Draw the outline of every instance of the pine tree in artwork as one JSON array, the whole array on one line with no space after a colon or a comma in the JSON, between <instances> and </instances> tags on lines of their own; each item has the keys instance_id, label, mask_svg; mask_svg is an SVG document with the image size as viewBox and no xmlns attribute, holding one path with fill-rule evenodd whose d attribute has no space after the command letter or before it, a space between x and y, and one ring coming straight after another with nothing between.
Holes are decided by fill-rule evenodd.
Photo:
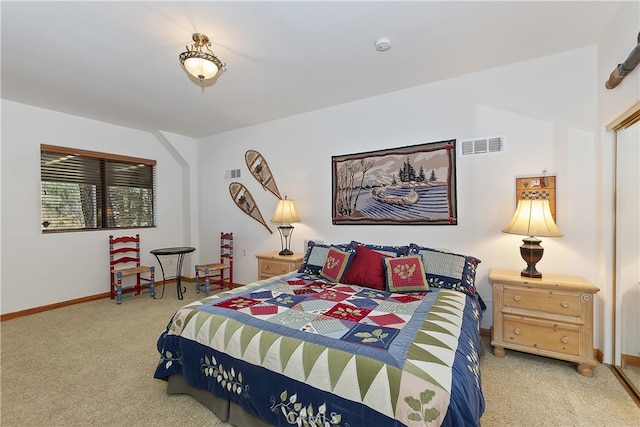
<instances>
[{"instance_id":1,"label":"pine tree in artwork","mask_svg":"<svg viewBox=\"0 0 640 427\"><path fill-rule=\"evenodd\" d=\"M400 180L401 182L405 182L416 181L416 173L414 168L411 164L408 156L407 158L399 172Z\"/></svg>"}]
</instances>

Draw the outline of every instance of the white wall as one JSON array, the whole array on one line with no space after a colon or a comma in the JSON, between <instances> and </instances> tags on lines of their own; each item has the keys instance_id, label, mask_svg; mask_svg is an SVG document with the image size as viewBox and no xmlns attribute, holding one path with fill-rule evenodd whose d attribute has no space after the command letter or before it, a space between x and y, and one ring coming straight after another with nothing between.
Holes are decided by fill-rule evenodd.
<instances>
[{"instance_id":1,"label":"white wall","mask_svg":"<svg viewBox=\"0 0 640 427\"><path fill-rule=\"evenodd\" d=\"M152 134L2 100L2 146L1 171L2 179L1 294L2 314L108 292L109 288L108 249L108 234L119 235L138 232L142 236L143 263L159 265L149 251L155 247L189 245L197 246L197 238L190 225L197 222L197 215L192 216L195 193L196 171L190 165L195 164L196 145L193 139L165 133ZM157 175L158 227L153 229L117 230L43 234L40 225L40 144L49 144L152 159L157 159ZM175 297L175 292L168 292L171 297ZM175 261L171 269L175 273Z\"/></svg>"},{"instance_id":2,"label":"white wall","mask_svg":"<svg viewBox=\"0 0 640 427\"><path fill-rule=\"evenodd\" d=\"M219 231L234 231L236 238L236 280L245 284L257 278L255 253L281 249L276 227L272 236L264 227L241 212L233 203L228 192L229 180L223 179L225 169L242 168L243 177L239 180L250 190L268 222L278 201L250 175L244 163L244 152L250 148L261 152L268 161L281 193L294 200L302 222L294 226L293 251L302 251L304 238L317 238L336 243L354 240L372 243L405 244L412 242L474 255L482 260L478 273L479 291L489 306L492 298L488 277L489 268L524 268L519 252L521 237L500 233L515 211L515 176L541 173L545 169L557 175L557 222L566 237L542 239L547 254L538 265L540 271L581 274L597 284L597 235L596 170L597 98L597 50L595 46L461 77L205 138L198 141L200 182L208 182L200 188L201 236L201 255L214 250ZM331 156L455 138L459 140L488 136L504 136L505 150L501 153L457 159L458 226L334 226L331 222ZM483 327L488 327L492 321L489 309L483 320Z\"/></svg>"}]
</instances>

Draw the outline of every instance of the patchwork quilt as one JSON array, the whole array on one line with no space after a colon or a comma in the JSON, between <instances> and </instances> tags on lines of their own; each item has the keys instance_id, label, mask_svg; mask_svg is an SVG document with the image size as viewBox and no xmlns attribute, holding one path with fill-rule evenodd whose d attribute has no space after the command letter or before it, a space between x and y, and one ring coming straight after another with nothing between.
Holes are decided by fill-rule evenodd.
<instances>
[{"instance_id":1,"label":"patchwork quilt","mask_svg":"<svg viewBox=\"0 0 640 427\"><path fill-rule=\"evenodd\" d=\"M197 301L178 310L158 340L158 350L161 356L154 378L165 379L174 374L181 374L189 384L236 403L250 413L272 425L361 426L421 426L434 425L467 426L478 425L484 406L479 368L479 328L481 313L480 305L475 296L449 289L435 289L428 292L394 293L331 282L297 272L244 286Z\"/></svg>"}]
</instances>

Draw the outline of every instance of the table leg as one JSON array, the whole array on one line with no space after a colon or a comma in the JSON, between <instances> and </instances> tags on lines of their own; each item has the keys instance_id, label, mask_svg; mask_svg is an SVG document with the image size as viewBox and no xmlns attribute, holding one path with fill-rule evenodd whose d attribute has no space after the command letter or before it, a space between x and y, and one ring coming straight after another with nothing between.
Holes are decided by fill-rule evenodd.
<instances>
[{"instance_id":1,"label":"table leg","mask_svg":"<svg viewBox=\"0 0 640 427\"><path fill-rule=\"evenodd\" d=\"M156 295L153 296L155 300L156 299L162 299L164 295L164 291L166 284L166 279L164 271L163 266L158 255L154 254L160 266L163 278L163 284L162 293L159 298L156 298Z\"/></svg>"},{"instance_id":2,"label":"table leg","mask_svg":"<svg viewBox=\"0 0 640 427\"><path fill-rule=\"evenodd\" d=\"M184 290L181 284L181 274L183 262L185 254L181 253L182 254L178 254L177 267L176 275L177 291L178 299L181 300L183 299L183 292L187 291L185 286Z\"/></svg>"}]
</instances>

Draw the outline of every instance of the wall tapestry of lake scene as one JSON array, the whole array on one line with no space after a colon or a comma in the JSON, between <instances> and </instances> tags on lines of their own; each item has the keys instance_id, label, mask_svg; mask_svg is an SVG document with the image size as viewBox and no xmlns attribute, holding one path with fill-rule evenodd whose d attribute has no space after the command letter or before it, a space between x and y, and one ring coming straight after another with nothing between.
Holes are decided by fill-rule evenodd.
<instances>
[{"instance_id":1,"label":"wall tapestry of lake scene","mask_svg":"<svg viewBox=\"0 0 640 427\"><path fill-rule=\"evenodd\" d=\"M345 155L332 156L332 220L335 225L345 224L456 225L457 221L455 150L456 140L448 140L417 145Z\"/></svg>"}]
</instances>

